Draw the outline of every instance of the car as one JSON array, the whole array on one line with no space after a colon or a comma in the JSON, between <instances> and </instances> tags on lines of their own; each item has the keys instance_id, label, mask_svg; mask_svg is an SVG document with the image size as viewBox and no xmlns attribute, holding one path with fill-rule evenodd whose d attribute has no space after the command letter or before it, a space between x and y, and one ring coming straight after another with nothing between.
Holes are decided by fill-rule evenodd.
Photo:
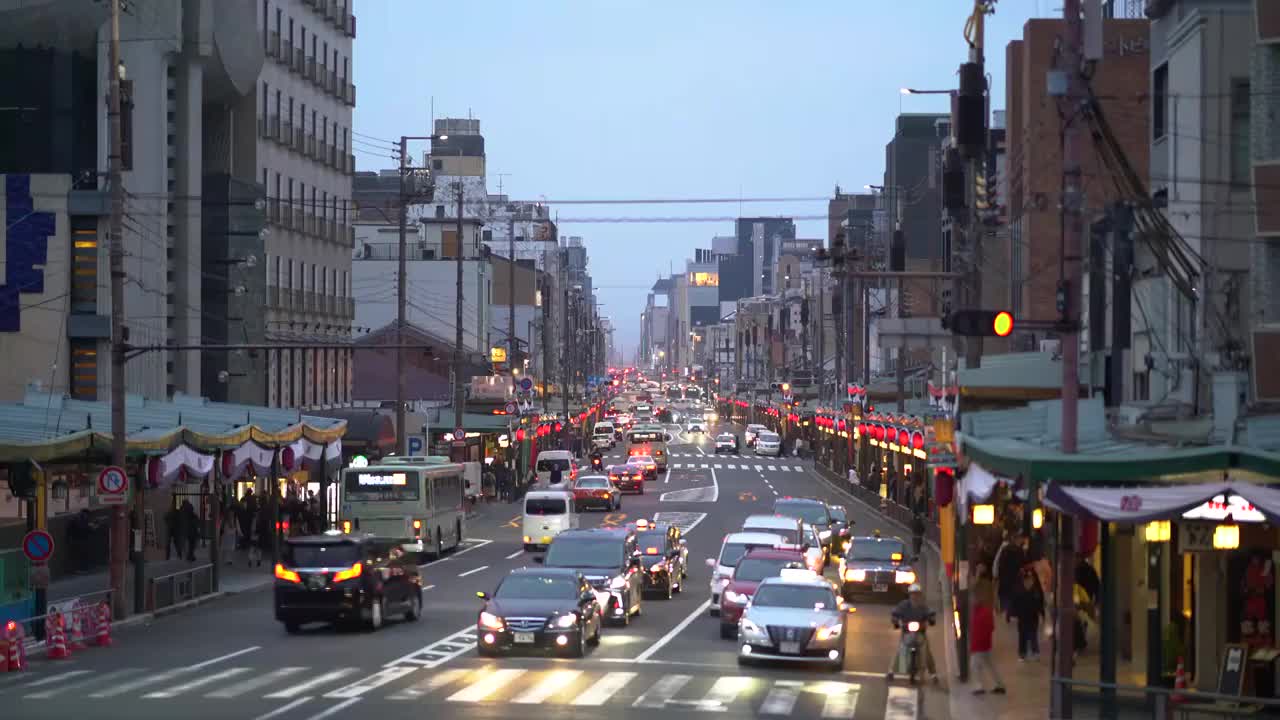
<instances>
[{"instance_id":1,"label":"car","mask_svg":"<svg viewBox=\"0 0 1280 720\"><path fill-rule=\"evenodd\" d=\"M578 471L576 459L570 451L564 450L551 449L538 452L535 468L537 480L543 487L552 486L553 471L560 470L561 484L576 477Z\"/></svg>"},{"instance_id":2,"label":"car","mask_svg":"<svg viewBox=\"0 0 1280 720\"><path fill-rule=\"evenodd\" d=\"M843 669L847 606L837 593L837 588L828 580L807 570L786 568L778 577L767 578L761 582L738 624L738 662L743 665L764 661L791 662L820 662L836 672Z\"/></svg>"},{"instance_id":3,"label":"car","mask_svg":"<svg viewBox=\"0 0 1280 720\"><path fill-rule=\"evenodd\" d=\"M656 480L658 471L658 465L652 456L644 455L633 455L628 457L626 464L634 468L641 468L646 480Z\"/></svg>"},{"instance_id":4,"label":"car","mask_svg":"<svg viewBox=\"0 0 1280 720\"><path fill-rule=\"evenodd\" d=\"M752 549L761 548L770 549L784 545L788 541L781 535L769 532L736 532L725 535L718 556L706 560L707 567L711 569L709 614L714 617L719 615L722 589L730 583L732 574L736 565L744 555Z\"/></svg>"},{"instance_id":5,"label":"car","mask_svg":"<svg viewBox=\"0 0 1280 720\"><path fill-rule=\"evenodd\" d=\"M762 432L766 432L769 430L764 425L756 424L748 424L745 429L744 433L746 445L749 447L753 447L756 441L758 435Z\"/></svg>"},{"instance_id":6,"label":"car","mask_svg":"<svg viewBox=\"0 0 1280 720\"><path fill-rule=\"evenodd\" d=\"M579 572L568 569L544 568L520 568L512 571L501 581L491 596L483 591L476 594L484 603L477 620L477 653L485 657L492 657L516 649L532 649L563 653L573 657L585 656L587 646L599 644L603 619L598 597L584 576Z\"/></svg>"},{"instance_id":7,"label":"car","mask_svg":"<svg viewBox=\"0 0 1280 720\"><path fill-rule=\"evenodd\" d=\"M774 500L773 513L781 515L797 518L817 528L823 550L829 554L833 552L833 545L835 534L833 527L833 519L829 508L825 502L813 498L793 497L788 496Z\"/></svg>"},{"instance_id":8,"label":"car","mask_svg":"<svg viewBox=\"0 0 1280 720\"><path fill-rule=\"evenodd\" d=\"M814 572L821 574L825 569L828 557L823 545L817 528L813 525L805 523L803 527L803 553L805 557L807 567Z\"/></svg>"},{"instance_id":9,"label":"car","mask_svg":"<svg viewBox=\"0 0 1280 720\"><path fill-rule=\"evenodd\" d=\"M298 632L303 624L315 622L356 625L361 624L371 630L380 629L391 614L401 613L406 620L414 621L420 618L422 610L422 578L414 558L396 541L367 534L355 535L333 530L321 534L289 538L284 542L279 563L275 566L273 596L275 617L290 634Z\"/></svg>"},{"instance_id":10,"label":"car","mask_svg":"<svg viewBox=\"0 0 1280 720\"><path fill-rule=\"evenodd\" d=\"M720 635L722 639L732 639L736 637L738 622L760 583L766 578L778 576L784 568L805 568L805 558L800 551L772 548L759 548L748 551L734 567L728 584L724 586L720 598L719 614L720 620Z\"/></svg>"},{"instance_id":11,"label":"car","mask_svg":"<svg viewBox=\"0 0 1280 720\"><path fill-rule=\"evenodd\" d=\"M574 504L580 510L598 508L607 512L619 510L621 506L621 490L612 483L610 477L606 475L588 475L577 478L573 484Z\"/></svg>"},{"instance_id":12,"label":"car","mask_svg":"<svg viewBox=\"0 0 1280 720\"><path fill-rule=\"evenodd\" d=\"M547 567L572 569L582 573L595 593L605 618L621 625L629 624L633 616L641 615L644 584L635 535L626 529L604 528L570 530L557 535L544 556L535 556L534 561Z\"/></svg>"},{"instance_id":13,"label":"car","mask_svg":"<svg viewBox=\"0 0 1280 720\"><path fill-rule=\"evenodd\" d=\"M899 538L888 538L878 535L851 537L850 546L838 563L841 593L847 600L862 595L870 595L898 601L907 596L909 587L918 579L907 555L907 544Z\"/></svg>"},{"instance_id":14,"label":"car","mask_svg":"<svg viewBox=\"0 0 1280 720\"><path fill-rule=\"evenodd\" d=\"M844 506L840 505L831 505L827 507L832 519L833 539L832 547L834 554L838 557L848 550L850 544L853 522Z\"/></svg>"},{"instance_id":15,"label":"car","mask_svg":"<svg viewBox=\"0 0 1280 720\"><path fill-rule=\"evenodd\" d=\"M686 424L685 430L689 433L706 433L706 424L704 420L695 416L694 418L689 420Z\"/></svg>"},{"instance_id":16,"label":"car","mask_svg":"<svg viewBox=\"0 0 1280 720\"><path fill-rule=\"evenodd\" d=\"M662 524L649 524L636 532L637 545L639 549L645 590L653 592L669 600L674 592L681 592L684 587L684 581L687 576L687 544L679 535L679 530L674 525Z\"/></svg>"},{"instance_id":17,"label":"car","mask_svg":"<svg viewBox=\"0 0 1280 720\"><path fill-rule=\"evenodd\" d=\"M767 455L773 457L780 457L782 454L782 436L776 433L765 430L756 436L756 446L755 444L756 455Z\"/></svg>"},{"instance_id":18,"label":"car","mask_svg":"<svg viewBox=\"0 0 1280 720\"><path fill-rule=\"evenodd\" d=\"M645 474L642 468L626 464L609 465L607 470L610 483L622 493L631 492L638 494L645 494Z\"/></svg>"},{"instance_id":19,"label":"car","mask_svg":"<svg viewBox=\"0 0 1280 720\"><path fill-rule=\"evenodd\" d=\"M736 434L730 433L722 433L715 438L715 453L718 454L722 452L729 453L736 453L740 452L739 440Z\"/></svg>"}]
</instances>

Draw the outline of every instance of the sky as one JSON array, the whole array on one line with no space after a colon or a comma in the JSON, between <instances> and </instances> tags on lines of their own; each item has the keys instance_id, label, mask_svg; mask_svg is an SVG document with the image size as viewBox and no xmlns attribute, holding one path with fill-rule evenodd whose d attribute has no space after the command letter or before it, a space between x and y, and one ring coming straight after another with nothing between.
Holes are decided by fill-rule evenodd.
<instances>
[{"instance_id":1,"label":"sky","mask_svg":"<svg viewBox=\"0 0 1280 720\"><path fill-rule=\"evenodd\" d=\"M951 89L968 50L962 32L972 4L963 0L642 0L358 0L354 74L359 92L355 118L357 169L371 171L395 166L382 148L402 135L429 135L431 117L477 117L486 142L488 191L526 200L745 198L827 198L838 185L847 192L883 182L884 152L899 112L947 112L946 96L902 96L899 88ZM826 200L759 203L643 205L553 205L561 235L583 237L603 314L613 318L616 342L630 355L639 343L639 319L648 291L659 275L681 270L696 248L710 248L712 236L733 234L732 216L825 216ZM1061 14L1059 0L1000 0L986 25L987 69L992 77L992 108L1004 108L1004 50L1029 18ZM826 238L825 219L796 221L800 238ZM721 221L636 223L617 218L713 217ZM574 222L605 217L613 222Z\"/></svg>"}]
</instances>

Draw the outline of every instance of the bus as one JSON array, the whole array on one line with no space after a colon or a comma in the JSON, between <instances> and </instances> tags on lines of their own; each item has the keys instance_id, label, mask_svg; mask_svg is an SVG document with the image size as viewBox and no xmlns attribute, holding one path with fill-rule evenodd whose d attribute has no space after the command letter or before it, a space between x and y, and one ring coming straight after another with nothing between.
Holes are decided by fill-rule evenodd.
<instances>
[{"instance_id":1,"label":"bus","mask_svg":"<svg viewBox=\"0 0 1280 720\"><path fill-rule=\"evenodd\" d=\"M445 550L459 548L465 536L465 489L464 466L436 456L403 456L386 458L377 464L361 462L341 470L339 526L345 533L357 532L368 533L402 542L407 549L442 556Z\"/></svg>"},{"instance_id":2,"label":"bus","mask_svg":"<svg viewBox=\"0 0 1280 720\"><path fill-rule=\"evenodd\" d=\"M659 472L666 472L668 463L668 457L666 449L667 441L666 431L659 425L637 425L626 433L628 457L636 455L649 455L653 458Z\"/></svg>"}]
</instances>

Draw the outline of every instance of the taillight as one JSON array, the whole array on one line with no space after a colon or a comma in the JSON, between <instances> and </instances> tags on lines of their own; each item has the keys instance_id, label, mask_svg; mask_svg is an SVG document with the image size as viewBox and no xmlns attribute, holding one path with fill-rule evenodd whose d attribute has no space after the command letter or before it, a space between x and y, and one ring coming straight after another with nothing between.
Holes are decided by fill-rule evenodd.
<instances>
[{"instance_id":1,"label":"taillight","mask_svg":"<svg viewBox=\"0 0 1280 720\"><path fill-rule=\"evenodd\" d=\"M363 565L360 561L349 568L335 573L333 580L336 583L360 577L362 574Z\"/></svg>"},{"instance_id":2,"label":"taillight","mask_svg":"<svg viewBox=\"0 0 1280 720\"><path fill-rule=\"evenodd\" d=\"M298 573L287 569L281 564L276 564L275 567L274 574L277 579L295 583L299 583L302 582Z\"/></svg>"},{"instance_id":3,"label":"taillight","mask_svg":"<svg viewBox=\"0 0 1280 720\"><path fill-rule=\"evenodd\" d=\"M343 520L342 523L342 532L346 534L350 533L352 529L352 523L348 520Z\"/></svg>"}]
</instances>

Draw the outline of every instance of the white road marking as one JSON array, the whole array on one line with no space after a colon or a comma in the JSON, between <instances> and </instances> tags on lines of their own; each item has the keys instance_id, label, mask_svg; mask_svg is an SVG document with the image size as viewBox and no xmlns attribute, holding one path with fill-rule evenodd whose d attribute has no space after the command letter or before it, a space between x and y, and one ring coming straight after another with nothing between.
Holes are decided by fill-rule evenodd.
<instances>
[{"instance_id":1,"label":"white road marking","mask_svg":"<svg viewBox=\"0 0 1280 720\"><path fill-rule=\"evenodd\" d=\"M384 664L384 668L399 665L411 665L430 668L435 668L473 649L475 645L475 638L476 626L471 624L445 638L441 639L401 657ZM430 657L421 657L425 655Z\"/></svg>"},{"instance_id":2,"label":"white road marking","mask_svg":"<svg viewBox=\"0 0 1280 720\"><path fill-rule=\"evenodd\" d=\"M509 702L517 704L540 704L548 698L568 688L583 672L579 670L556 670L543 680Z\"/></svg>"},{"instance_id":3,"label":"white road marking","mask_svg":"<svg viewBox=\"0 0 1280 720\"><path fill-rule=\"evenodd\" d=\"M505 559L513 559L523 554L524 554L524 550L523 549L515 551L509 555L505 556Z\"/></svg>"},{"instance_id":4,"label":"white road marking","mask_svg":"<svg viewBox=\"0 0 1280 720\"><path fill-rule=\"evenodd\" d=\"M590 687L575 698L572 704L576 706L601 706L628 684L638 675L634 672L608 672Z\"/></svg>"},{"instance_id":5,"label":"white road marking","mask_svg":"<svg viewBox=\"0 0 1280 720\"><path fill-rule=\"evenodd\" d=\"M458 557L478 548L483 547L494 542L490 539L478 539L464 538L462 542L468 545L456 551L451 555L444 558L431 560L425 563L419 564L419 567L426 567L431 565L448 561Z\"/></svg>"},{"instance_id":6,"label":"white road marking","mask_svg":"<svg viewBox=\"0 0 1280 720\"><path fill-rule=\"evenodd\" d=\"M633 707L646 708L665 708L668 702L686 685L692 680L692 676L676 674L674 675L665 675L646 691L633 703Z\"/></svg>"},{"instance_id":7,"label":"white road marking","mask_svg":"<svg viewBox=\"0 0 1280 720\"><path fill-rule=\"evenodd\" d=\"M286 699L298 697L309 691L340 679L356 672L359 668L345 667L329 672L280 691L266 695L266 699Z\"/></svg>"},{"instance_id":8,"label":"white road marking","mask_svg":"<svg viewBox=\"0 0 1280 720\"><path fill-rule=\"evenodd\" d=\"M884 720L915 720L918 716L918 690L900 686L888 686L887 693Z\"/></svg>"},{"instance_id":9,"label":"white road marking","mask_svg":"<svg viewBox=\"0 0 1280 720\"><path fill-rule=\"evenodd\" d=\"M415 671L415 668L402 666L386 668L356 682L325 694L324 697L341 699L356 698L372 690L399 679Z\"/></svg>"},{"instance_id":10,"label":"white road marking","mask_svg":"<svg viewBox=\"0 0 1280 720\"><path fill-rule=\"evenodd\" d=\"M149 685L157 685L192 671L186 668L177 668L157 674L144 677L128 682L112 686L106 689L91 694L87 697L93 699L110 698L128 693Z\"/></svg>"},{"instance_id":11,"label":"white road marking","mask_svg":"<svg viewBox=\"0 0 1280 720\"><path fill-rule=\"evenodd\" d=\"M773 495L774 494L775 496L779 494L777 490L775 489L770 488Z\"/></svg>"},{"instance_id":12,"label":"white road marking","mask_svg":"<svg viewBox=\"0 0 1280 720\"><path fill-rule=\"evenodd\" d=\"M265 675L257 676L216 691L206 694L205 697L227 699L238 697L254 690L274 684L278 681L306 670L306 667L283 667Z\"/></svg>"},{"instance_id":13,"label":"white road marking","mask_svg":"<svg viewBox=\"0 0 1280 720\"><path fill-rule=\"evenodd\" d=\"M429 585L427 585L422 588L424 591L433 589L437 586L433 584Z\"/></svg>"},{"instance_id":14,"label":"white road marking","mask_svg":"<svg viewBox=\"0 0 1280 720\"><path fill-rule=\"evenodd\" d=\"M756 471L763 472L763 467L760 465L755 465L754 467Z\"/></svg>"},{"instance_id":15,"label":"white road marking","mask_svg":"<svg viewBox=\"0 0 1280 720\"><path fill-rule=\"evenodd\" d=\"M479 567L459 574L458 577L465 577L482 571L488 569L489 565L484 565Z\"/></svg>"},{"instance_id":16,"label":"white road marking","mask_svg":"<svg viewBox=\"0 0 1280 720\"><path fill-rule=\"evenodd\" d=\"M120 679L146 671L144 668L121 668L121 669L103 674L95 673L88 677L69 684L26 695L24 697L30 699L46 699L67 693L71 690L81 688L92 684L99 683L105 686L113 684ZM49 679L37 681L45 684ZM26 686L30 687L36 683L32 683ZM65 674L57 677L65 677Z\"/></svg>"},{"instance_id":17,"label":"white road marking","mask_svg":"<svg viewBox=\"0 0 1280 720\"><path fill-rule=\"evenodd\" d=\"M329 708L315 715L311 716L308 720L319 720L336 714L359 701L360 697L354 697L336 704Z\"/></svg>"},{"instance_id":18,"label":"white road marking","mask_svg":"<svg viewBox=\"0 0 1280 720\"><path fill-rule=\"evenodd\" d=\"M768 469L771 472L775 472L776 470L776 466L770 465L769 464Z\"/></svg>"},{"instance_id":19,"label":"white road marking","mask_svg":"<svg viewBox=\"0 0 1280 720\"><path fill-rule=\"evenodd\" d=\"M663 482L665 483L669 483L671 471L671 467L668 467L667 471L665 474Z\"/></svg>"},{"instance_id":20,"label":"white road marking","mask_svg":"<svg viewBox=\"0 0 1280 720\"><path fill-rule=\"evenodd\" d=\"M479 702L511 683L528 671L524 669L507 668L498 670L483 676L481 680L455 693L446 699L450 702L465 702L470 703Z\"/></svg>"},{"instance_id":21,"label":"white road marking","mask_svg":"<svg viewBox=\"0 0 1280 720\"><path fill-rule=\"evenodd\" d=\"M840 683L831 682L823 684L827 686L821 691L827 696L827 700L822 705L822 718L851 718L858 707L858 693L862 686L855 683Z\"/></svg>"},{"instance_id":22,"label":"white road marking","mask_svg":"<svg viewBox=\"0 0 1280 720\"><path fill-rule=\"evenodd\" d=\"M784 465L779 468L783 471L790 471L792 470L791 466L786 466Z\"/></svg>"},{"instance_id":23,"label":"white road marking","mask_svg":"<svg viewBox=\"0 0 1280 720\"><path fill-rule=\"evenodd\" d=\"M255 718L255 720L268 720L279 715L285 714L289 711L310 701L311 697L303 697L296 700Z\"/></svg>"},{"instance_id":24,"label":"white road marking","mask_svg":"<svg viewBox=\"0 0 1280 720\"><path fill-rule=\"evenodd\" d=\"M33 681L23 686L28 689L60 682L71 678L89 673L89 670L73 670L49 677Z\"/></svg>"},{"instance_id":25,"label":"white road marking","mask_svg":"<svg viewBox=\"0 0 1280 720\"><path fill-rule=\"evenodd\" d=\"M774 682L773 686L760 707L759 714L766 715L781 715L786 716L791 714L798 699L800 690L805 685L802 681L780 680Z\"/></svg>"},{"instance_id":26,"label":"white road marking","mask_svg":"<svg viewBox=\"0 0 1280 720\"><path fill-rule=\"evenodd\" d=\"M702 699L688 703L700 710L713 712L726 710L742 691L747 689L754 682L754 678L739 676L723 676L718 678L707 693Z\"/></svg>"},{"instance_id":27,"label":"white road marking","mask_svg":"<svg viewBox=\"0 0 1280 720\"><path fill-rule=\"evenodd\" d=\"M736 466L733 464L729 464L728 466L727 464L727 469L732 470L736 469Z\"/></svg>"},{"instance_id":28,"label":"white road marking","mask_svg":"<svg viewBox=\"0 0 1280 720\"><path fill-rule=\"evenodd\" d=\"M422 682L389 696L388 700L408 700L415 699L457 681L468 674L469 670L459 669L451 669L439 674L432 675Z\"/></svg>"},{"instance_id":29,"label":"white road marking","mask_svg":"<svg viewBox=\"0 0 1280 720\"><path fill-rule=\"evenodd\" d=\"M141 696L147 699L172 698L189 691L195 689L248 672L251 668L232 668L158 691Z\"/></svg>"},{"instance_id":30,"label":"white road marking","mask_svg":"<svg viewBox=\"0 0 1280 720\"><path fill-rule=\"evenodd\" d=\"M689 625L704 615L710 607L710 600L708 599L701 604L688 616L666 634L656 641L636 657L634 661L645 661L656 653Z\"/></svg>"},{"instance_id":31,"label":"white road marking","mask_svg":"<svg viewBox=\"0 0 1280 720\"><path fill-rule=\"evenodd\" d=\"M190 671L199 669L211 665L242 655L262 649L260 646L252 646L247 648L214 658L192 665L187 666L183 669Z\"/></svg>"}]
</instances>

